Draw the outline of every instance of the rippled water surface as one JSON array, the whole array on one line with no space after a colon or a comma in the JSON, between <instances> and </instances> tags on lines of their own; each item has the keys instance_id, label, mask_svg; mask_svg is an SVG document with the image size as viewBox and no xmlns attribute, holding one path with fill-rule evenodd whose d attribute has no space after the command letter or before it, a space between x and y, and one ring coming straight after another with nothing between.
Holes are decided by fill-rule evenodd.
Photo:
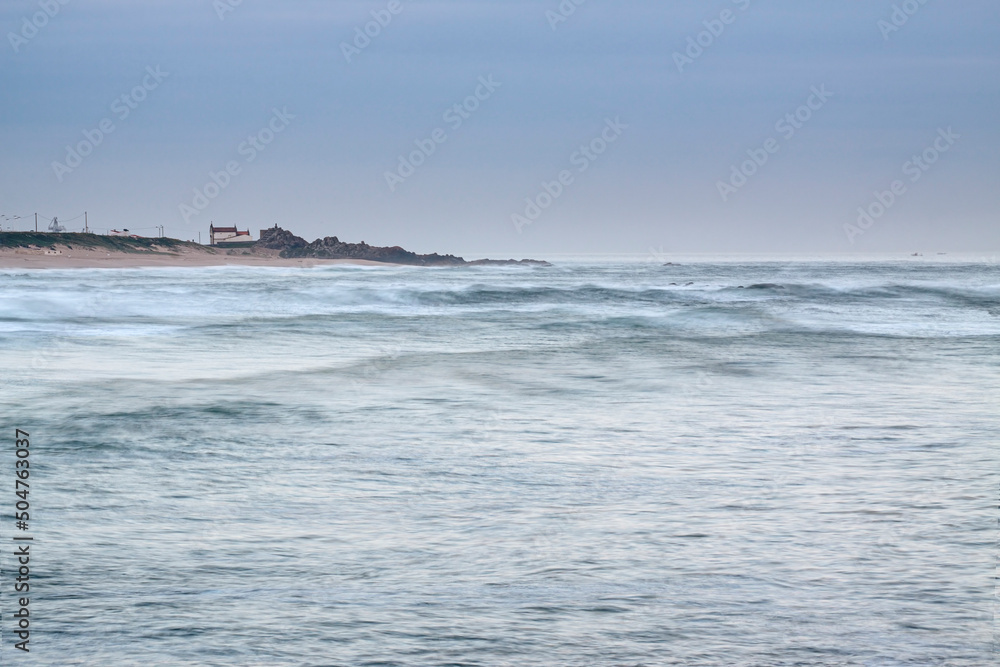
<instances>
[{"instance_id":1,"label":"rippled water surface","mask_svg":"<svg viewBox=\"0 0 1000 667\"><path fill-rule=\"evenodd\" d=\"M4 429L22 428L32 435L32 651L18 665L609 665L986 665L993 664L1000 395L1000 269L994 264L698 263L568 263L549 268L428 269L336 266L306 270L246 268L0 272L0 411ZM10 493L3 491L3 664L12 659ZM13 454L5 445L2 456L2 489L12 485Z\"/></svg>"}]
</instances>

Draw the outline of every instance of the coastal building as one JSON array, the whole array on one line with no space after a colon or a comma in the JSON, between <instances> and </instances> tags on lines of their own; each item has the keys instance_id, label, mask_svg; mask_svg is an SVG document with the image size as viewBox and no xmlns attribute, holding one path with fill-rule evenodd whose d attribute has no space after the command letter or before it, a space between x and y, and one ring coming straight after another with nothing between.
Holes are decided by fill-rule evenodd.
<instances>
[{"instance_id":1,"label":"coastal building","mask_svg":"<svg viewBox=\"0 0 1000 667\"><path fill-rule=\"evenodd\" d=\"M240 231L235 227L216 227L210 224L210 245L222 245L232 243L249 243L253 240L249 230L244 231Z\"/></svg>"}]
</instances>

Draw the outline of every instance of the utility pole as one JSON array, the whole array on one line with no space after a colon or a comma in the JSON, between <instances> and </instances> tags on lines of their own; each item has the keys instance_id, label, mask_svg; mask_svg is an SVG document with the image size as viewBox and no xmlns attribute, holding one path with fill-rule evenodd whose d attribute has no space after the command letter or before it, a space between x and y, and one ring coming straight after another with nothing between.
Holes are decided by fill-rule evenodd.
<instances>
[{"instance_id":1,"label":"utility pole","mask_svg":"<svg viewBox=\"0 0 1000 667\"><path fill-rule=\"evenodd\" d=\"M35 231L37 234L38 230L38 215L39 214L35 213Z\"/></svg>"},{"instance_id":2,"label":"utility pole","mask_svg":"<svg viewBox=\"0 0 1000 667\"><path fill-rule=\"evenodd\" d=\"M85 226L84 233L89 233L89 229L88 216L87 212L85 210Z\"/></svg>"}]
</instances>

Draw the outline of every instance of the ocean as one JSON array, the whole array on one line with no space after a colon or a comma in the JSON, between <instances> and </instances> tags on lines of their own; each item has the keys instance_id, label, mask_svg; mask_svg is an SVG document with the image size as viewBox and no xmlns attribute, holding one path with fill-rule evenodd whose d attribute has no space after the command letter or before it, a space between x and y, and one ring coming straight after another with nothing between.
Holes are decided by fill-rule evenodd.
<instances>
[{"instance_id":1,"label":"ocean","mask_svg":"<svg viewBox=\"0 0 1000 667\"><path fill-rule=\"evenodd\" d=\"M996 584L1000 487L1000 267L994 262L914 260L874 262L818 261L557 261L553 267L356 267L0 271L0 413L7 440L0 443L2 665L572 666L749 665L984 666L997 661ZM15 527L15 428L30 433L30 654L17 650Z\"/></svg>"}]
</instances>

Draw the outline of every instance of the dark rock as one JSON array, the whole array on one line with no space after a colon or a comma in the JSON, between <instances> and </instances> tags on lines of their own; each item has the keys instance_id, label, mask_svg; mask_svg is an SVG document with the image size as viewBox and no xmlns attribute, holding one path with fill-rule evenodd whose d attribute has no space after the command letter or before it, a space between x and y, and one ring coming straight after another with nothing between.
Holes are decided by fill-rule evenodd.
<instances>
[{"instance_id":1,"label":"dark rock","mask_svg":"<svg viewBox=\"0 0 1000 667\"><path fill-rule=\"evenodd\" d=\"M524 264L549 266L549 263L535 260L479 260L467 263L463 258L450 255L429 254L421 255L406 250L398 246L390 247L371 246L363 241L357 244L341 242L336 236L322 238L310 243L279 227L275 227L264 231L254 247L280 251L281 258L344 259L363 260L415 266L449 266L507 264Z\"/></svg>"},{"instance_id":2,"label":"dark rock","mask_svg":"<svg viewBox=\"0 0 1000 667\"><path fill-rule=\"evenodd\" d=\"M437 254L421 255L408 251L398 246L392 247L380 247L370 246L364 242L357 244L341 242L337 237L326 237L307 244L283 248L279 256L289 258L344 259L351 259L420 266L441 266L466 264L463 259L449 255L443 256Z\"/></svg>"},{"instance_id":3,"label":"dark rock","mask_svg":"<svg viewBox=\"0 0 1000 667\"><path fill-rule=\"evenodd\" d=\"M283 250L293 248L300 248L308 245L306 240L296 236L290 232L276 226L262 232L260 240L256 242L255 247L274 250Z\"/></svg>"}]
</instances>

